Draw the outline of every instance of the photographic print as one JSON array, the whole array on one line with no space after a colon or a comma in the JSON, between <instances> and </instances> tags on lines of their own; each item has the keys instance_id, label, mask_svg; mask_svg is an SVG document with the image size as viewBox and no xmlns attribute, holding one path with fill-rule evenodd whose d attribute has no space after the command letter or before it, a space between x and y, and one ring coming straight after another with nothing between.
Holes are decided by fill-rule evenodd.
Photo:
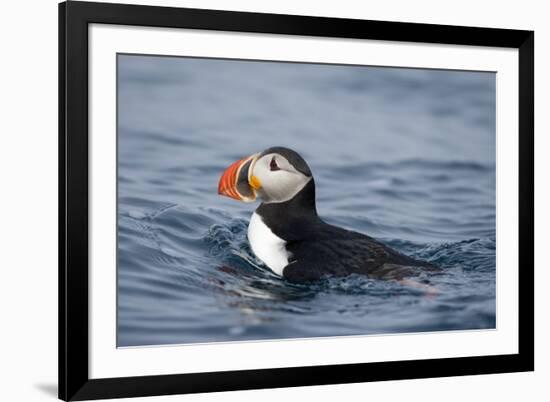
<instances>
[{"instance_id":1,"label":"photographic print","mask_svg":"<svg viewBox=\"0 0 550 402\"><path fill-rule=\"evenodd\" d=\"M533 256L534 188L534 32L510 29L379 21L73 1L59 4L59 282L58 359L59 397L64 400L83 400L503 373L534 370Z\"/></svg>"},{"instance_id":2,"label":"photographic print","mask_svg":"<svg viewBox=\"0 0 550 402\"><path fill-rule=\"evenodd\" d=\"M118 157L117 338L118 347L407 333L435 331L495 329L495 315L495 140L496 74L485 72L142 55L121 53L117 57L117 153Z\"/></svg>"}]
</instances>

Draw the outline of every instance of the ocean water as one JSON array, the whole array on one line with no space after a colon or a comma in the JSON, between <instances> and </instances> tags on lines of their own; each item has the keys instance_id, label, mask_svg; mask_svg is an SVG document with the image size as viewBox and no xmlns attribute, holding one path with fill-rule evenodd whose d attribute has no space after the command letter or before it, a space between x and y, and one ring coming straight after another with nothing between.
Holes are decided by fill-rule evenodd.
<instances>
[{"instance_id":1,"label":"ocean water","mask_svg":"<svg viewBox=\"0 0 550 402\"><path fill-rule=\"evenodd\" d=\"M143 56L118 55L118 314L117 346L149 345L495 328L495 75L490 73ZM256 206L217 195L217 183L224 169L238 159L277 144L297 150L308 162L316 179L318 211L325 221L371 235L407 254L441 266L443 272L420 277L436 290L431 292L361 276L328 279L305 285L291 284L270 272L251 252L246 236L247 223Z\"/></svg>"}]
</instances>

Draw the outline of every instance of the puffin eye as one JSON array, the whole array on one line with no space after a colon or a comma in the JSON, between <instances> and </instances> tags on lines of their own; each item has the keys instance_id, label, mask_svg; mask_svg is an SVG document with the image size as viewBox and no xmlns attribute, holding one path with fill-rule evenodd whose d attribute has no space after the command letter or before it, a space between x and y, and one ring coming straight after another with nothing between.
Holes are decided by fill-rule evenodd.
<instances>
[{"instance_id":1,"label":"puffin eye","mask_svg":"<svg viewBox=\"0 0 550 402\"><path fill-rule=\"evenodd\" d=\"M271 171L275 171L280 170L280 169L276 162L275 157L273 157L270 163L270 169Z\"/></svg>"}]
</instances>

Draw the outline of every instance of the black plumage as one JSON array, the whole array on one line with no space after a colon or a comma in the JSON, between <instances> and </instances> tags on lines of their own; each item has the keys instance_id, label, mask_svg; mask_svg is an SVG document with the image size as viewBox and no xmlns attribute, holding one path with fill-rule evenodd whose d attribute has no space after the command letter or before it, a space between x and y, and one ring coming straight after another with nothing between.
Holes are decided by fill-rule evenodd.
<instances>
[{"instance_id":1,"label":"black plumage","mask_svg":"<svg viewBox=\"0 0 550 402\"><path fill-rule=\"evenodd\" d=\"M262 203L256 211L274 234L286 241L286 248L290 255L289 262L283 271L283 276L290 281L301 282L316 280L326 276L345 276L355 273L381 279L400 279L414 274L421 270L437 270L437 267L427 262L414 259L390 248L372 237L326 223L318 216L315 203L315 184L312 177L302 190L289 201L278 203Z\"/></svg>"}]
</instances>

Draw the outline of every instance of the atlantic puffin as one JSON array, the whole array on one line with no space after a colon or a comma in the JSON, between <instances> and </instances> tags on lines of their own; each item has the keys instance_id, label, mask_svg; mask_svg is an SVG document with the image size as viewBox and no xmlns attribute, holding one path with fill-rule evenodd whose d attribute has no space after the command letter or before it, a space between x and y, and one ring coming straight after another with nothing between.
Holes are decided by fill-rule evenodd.
<instances>
[{"instance_id":1,"label":"atlantic puffin","mask_svg":"<svg viewBox=\"0 0 550 402\"><path fill-rule=\"evenodd\" d=\"M328 224L319 217L316 206L315 183L310 167L298 153L286 147L272 147L264 151L239 160L231 165L223 172L218 185L218 193L240 201L251 202L259 198L262 202L253 214L248 227L248 239L253 253L274 273L292 282L312 282L328 276L341 277L353 274L362 274L372 278L401 280L422 270L437 270L437 267L427 262L414 259L395 250L367 235Z\"/></svg>"}]
</instances>

